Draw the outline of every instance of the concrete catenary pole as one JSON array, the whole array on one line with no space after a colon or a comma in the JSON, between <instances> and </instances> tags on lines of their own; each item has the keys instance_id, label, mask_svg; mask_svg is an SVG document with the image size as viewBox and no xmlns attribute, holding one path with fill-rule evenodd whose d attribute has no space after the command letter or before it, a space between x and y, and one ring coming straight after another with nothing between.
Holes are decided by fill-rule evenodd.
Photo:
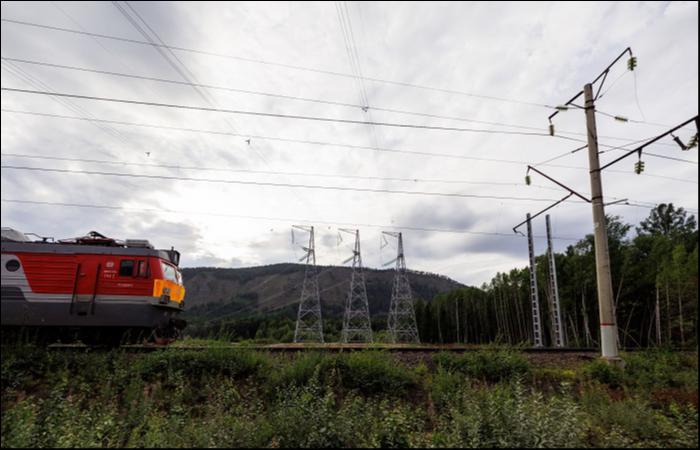
<instances>
[{"instance_id":1,"label":"concrete catenary pole","mask_svg":"<svg viewBox=\"0 0 700 450\"><path fill-rule=\"evenodd\" d=\"M601 347L602 357L613 362L620 362L617 340L617 327L613 307L613 293L605 214L604 207L598 148L594 101L592 85L589 83L584 86L585 110L587 125L587 134L593 218L597 287L601 336Z\"/></svg>"}]
</instances>

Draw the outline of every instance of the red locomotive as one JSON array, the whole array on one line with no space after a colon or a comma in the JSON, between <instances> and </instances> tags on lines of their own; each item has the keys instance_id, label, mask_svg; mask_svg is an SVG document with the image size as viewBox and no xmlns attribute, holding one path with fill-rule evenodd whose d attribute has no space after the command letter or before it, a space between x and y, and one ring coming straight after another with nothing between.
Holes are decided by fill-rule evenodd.
<instances>
[{"instance_id":1,"label":"red locomotive","mask_svg":"<svg viewBox=\"0 0 700 450\"><path fill-rule=\"evenodd\" d=\"M175 339L186 323L176 317L183 309L185 291L178 266L180 255L176 250L157 250L146 240L130 240L122 241L106 237L94 231L83 237L54 241L50 238L30 239L27 235L9 228L2 228L2 247L1 320L3 337L28 330L45 338L56 339L67 342L77 338L87 343L141 342L145 340L161 343Z\"/></svg>"}]
</instances>

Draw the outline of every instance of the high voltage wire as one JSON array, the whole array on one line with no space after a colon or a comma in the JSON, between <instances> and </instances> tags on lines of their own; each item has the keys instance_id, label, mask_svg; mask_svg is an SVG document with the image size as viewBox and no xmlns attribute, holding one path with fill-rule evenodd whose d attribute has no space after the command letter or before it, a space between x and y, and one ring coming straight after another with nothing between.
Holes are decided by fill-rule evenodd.
<instances>
[{"instance_id":1,"label":"high voltage wire","mask_svg":"<svg viewBox=\"0 0 700 450\"><path fill-rule=\"evenodd\" d=\"M214 212L183 210L177 210L162 208L138 208L107 205L85 204L60 202L38 201L19 199L1 198L0 201L8 203L44 206L52 206L124 211L144 213L166 213L186 215L190 217L195 216L207 216L255 220L291 223L300 223L359 228L391 229L421 232L476 235L485 236L515 238L521 239L525 237L518 234L508 233L477 231L472 230L418 227L392 224L388 225L366 223L336 222L324 220L311 220L307 219L233 214ZM554 240L577 242L580 238L552 236ZM636 205L630 204L627 206L636 206L643 207L643 205ZM540 235L535 238L546 238Z\"/></svg>"},{"instance_id":2,"label":"high voltage wire","mask_svg":"<svg viewBox=\"0 0 700 450\"><path fill-rule=\"evenodd\" d=\"M341 29L345 42L351 69L355 75L355 80L359 89L360 101L363 105L362 110L366 113L369 120L373 121L372 114L361 67L360 59L355 40L350 16L346 2L335 2L336 9ZM375 148L379 146L377 131L375 126L370 126L370 137Z\"/></svg>"},{"instance_id":3,"label":"high voltage wire","mask_svg":"<svg viewBox=\"0 0 700 450\"><path fill-rule=\"evenodd\" d=\"M467 128L434 126L414 124L407 124L346 119L324 117L308 116L237 110L209 107L154 102L72 94L14 88L0 87L1 90L31 94L64 97L128 104L210 112L247 115L290 119L365 125L370 125L440 131L469 132L492 134L550 137L547 133L526 132L503 130L494 130ZM694 164L698 164L697 161L688 160L646 152L644 153L649 156ZM582 140L564 136L554 136L558 138L578 142L583 142ZM598 144L608 148L617 148L608 145Z\"/></svg>"},{"instance_id":4,"label":"high voltage wire","mask_svg":"<svg viewBox=\"0 0 700 450\"><path fill-rule=\"evenodd\" d=\"M34 88L41 89L51 90L51 87L37 78L32 76L20 67L9 61L3 61L4 65L3 67L6 71ZM92 119L96 118L92 114L69 100L55 97L50 97L52 100L84 118ZM115 138L117 138L128 144L126 138L118 131L109 126L100 125L93 120L91 120L92 124L97 128Z\"/></svg>"},{"instance_id":5,"label":"high voltage wire","mask_svg":"<svg viewBox=\"0 0 700 450\"><path fill-rule=\"evenodd\" d=\"M100 119L89 119L92 121L129 126L148 128L172 130L224 136L248 137L248 138L315 145L367 150L392 153L409 154L418 156L437 157L509 164L528 165L526 161L509 160L503 159L474 157L470 156L445 153L439 153L387 148L374 148L367 146L330 142L284 138L261 135L249 135L213 130L195 129L191 128L131 122ZM2 108L1 111L13 113L73 120L89 120L81 117L17 110ZM696 181L660 175L649 174L644 171L643 176L665 179L684 183L699 184ZM539 164L544 166L580 170L589 170L585 167L550 164ZM610 170L611 173L629 174L629 172L620 170Z\"/></svg>"},{"instance_id":6,"label":"high voltage wire","mask_svg":"<svg viewBox=\"0 0 700 450\"><path fill-rule=\"evenodd\" d=\"M581 146L574 149L561 154L531 166L536 167L543 165L561 158L565 157L587 148L588 144ZM641 143L649 140L652 138L645 138L622 145L605 150L605 152L615 150L625 149L627 147ZM598 153L603 153L602 151Z\"/></svg>"},{"instance_id":7,"label":"high voltage wire","mask_svg":"<svg viewBox=\"0 0 700 450\"><path fill-rule=\"evenodd\" d=\"M207 216L244 219L292 223L300 223L359 228L394 229L411 231L477 235L486 236L517 238L522 238L522 236L511 233L490 232L459 229L452 229L406 226L393 224L389 225L373 224L362 224L346 222L335 222L324 220L314 220L294 218L244 215L202 211L177 210L162 208L136 208L107 205L85 204L58 202L38 201L18 199L1 198L1 202L20 204L86 208L137 212L152 213L166 213L181 214L191 216ZM571 237L553 237L553 239L568 241L578 241L579 239ZM542 239L542 236L535 236Z\"/></svg>"},{"instance_id":8,"label":"high voltage wire","mask_svg":"<svg viewBox=\"0 0 700 450\"><path fill-rule=\"evenodd\" d=\"M368 146L330 142L276 137L261 135L250 135L220 131L161 125L99 119L101 122L115 124L140 127L181 131L226 136L248 137L254 139L272 140L286 142L307 144L325 146L333 146L354 149L372 150L382 152L409 154L432 157L437 157L472 160L489 162L506 163L522 165L528 163L524 161L507 160L503 159L472 157L464 155L449 154L386 148L373 148ZM1 110L5 112L66 119L75 120L88 120L81 117L68 116L55 114L16 110L2 108ZM582 170L583 167L576 167Z\"/></svg>"},{"instance_id":9,"label":"high voltage wire","mask_svg":"<svg viewBox=\"0 0 700 450\"><path fill-rule=\"evenodd\" d=\"M415 182L457 184L489 185L496 186L520 186L520 183L478 181L434 179L416 178L388 177L319 173L272 171L266 171L246 169L237 169L217 167L190 166L129 161L88 159L84 158L58 157L47 155L35 155L11 153L0 153L0 156L21 158L73 162L79 162L114 165L124 165L142 167L152 167L185 170L212 171L276 175L322 177L348 179L378 180L385 181ZM632 200L636 204L626 203L626 206L652 207L657 203ZM559 188L537 185L530 186L546 190L560 191ZM612 196L606 196L612 200L620 200L620 197Z\"/></svg>"},{"instance_id":10,"label":"high voltage wire","mask_svg":"<svg viewBox=\"0 0 700 450\"><path fill-rule=\"evenodd\" d=\"M527 165L527 161L519 161L506 159L484 158L446 153L435 153L401 149L383 148L373 148L368 146L309 140L284 138L260 135L249 135L213 130L209 130L161 125L100 119L90 119L96 121L120 125L169 130L173 130L222 136L234 136L276 141L336 147L363 150L372 150L381 152L407 154L411 155L458 159L508 164ZM18 114L24 114L42 117L49 117L73 120L89 120L81 117L67 116L59 114L53 114L2 108L1 111ZM648 174L644 171L643 176L658 178L685 183L698 184L697 181L661 175ZM565 169L588 170L585 166L569 166L557 164L540 164L541 166L554 167ZM610 170L611 173L629 174L629 172L622 170Z\"/></svg>"},{"instance_id":11,"label":"high voltage wire","mask_svg":"<svg viewBox=\"0 0 700 450\"><path fill-rule=\"evenodd\" d=\"M94 175L133 178L166 180L200 182L278 187L330 190L356 192L385 193L391 194L431 196L458 198L468 198L515 201L550 202L556 200L552 199L527 197L497 196L457 193L431 192L350 187L281 183L235 180L213 179L160 175L141 174L64 169L6 165L2 164L0 168L14 170L20 170L57 173ZM649 207L649 205L644 205L627 202L623 205L630 206Z\"/></svg>"},{"instance_id":12,"label":"high voltage wire","mask_svg":"<svg viewBox=\"0 0 700 450\"><path fill-rule=\"evenodd\" d=\"M282 67L290 69L306 71L348 78L356 78L357 75L327 70L318 69L295 65L278 63L257 59L181 47L167 45L162 40L160 44L154 42L150 42L72 29L3 18L2 21L21 25L89 36L163 48L180 51L220 57L267 65ZM490 100L508 102L518 104L541 107L548 109L558 109L552 105L493 96L484 95L449 89L428 86L411 83L388 80L370 77L362 77L363 80L433 91ZM648 122L644 120L627 120L631 122L665 127L665 125Z\"/></svg>"},{"instance_id":13,"label":"high voltage wire","mask_svg":"<svg viewBox=\"0 0 700 450\"><path fill-rule=\"evenodd\" d=\"M127 38L66 28L10 19L2 18L3 22L76 34L96 37L130 43L165 48L179 51L220 57L261 64L317 73L348 78L355 78L355 75L340 72L279 63L257 59L206 51L150 42ZM477 94L461 91L390 80L368 77L363 77L364 80L385 84L389 84L471 97L490 100L554 109L554 106L545 104L493 96Z\"/></svg>"},{"instance_id":14,"label":"high voltage wire","mask_svg":"<svg viewBox=\"0 0 700 450\"><path fill-rule=\"evenodd\" d=\"M333 174L317 172L304 172L270 171L247 169L240 169L215 167L192 166L172 164L148 163L133 161L105 160L70 157L59 157L47 155L8 153L0 153L0 155L19 158L90 163L132 166L204 171L211 171L273 175L280 175L337 178L346 179L354 179L388 181L435 183L452 184L464 184L506 186L520 186L520 183L458 180L435 179L415 177L392 177ZM560 189L546 186L532 185L542 189L559 191Z\"/></svg>"},{"instance_id":15,"label":"high voltage wire","mask_svg":"<svg viewBox=\"0 0 700 450\"><path fill-rule=\"evenodd\" d=\"M284 114L226 109L220 108L175 104L92 96L13 88L0 87L1 90L31 94L64 97L128 104L210 112L247 115L290 119L365 125L370 125L440 131L469 132L492 134L550 137L547 133L526 132L503 130L494 130L467 128L434 126L414 124L409 124L369 121L323 117ZM647 152L645 154L649 156L694 164L699 162ZM561 139L579 142L583 142L582 140L564 136L555 136ZM608 148L617 148L608 145L598 144Z\"/></svg>"},{"instance_id":16,"label":"high voltage wire","mask_svg":"<svg viewBox=\"0 0 700 450\"><path fill-rule=\"evenodd\" d=\"M199 82L194 74L180 58L170 49L166 47L167 53L160 46L153 46L164 58L167 62L197 93L204 101L214 108L220 107L216 100L209 92L207 88L199 89L197 85ZM155 43L146 32L117 1L111 2L127 20L153 45ZM148 29L161 44L165 44L158 34L127 0L122 3L124 3L132 12ZM252 150L265 166L270 167L268 160L264 156L255 146L251 146ZM224 121L233 133L237 132L234 126L230 121L228 117L224 117ZM305 202L297 193L293 192L293 196L303 205Z\"/></svg>"},{"instance_id":17,"label":"high voltage wire","mask_svg":"<svg viewBox=\"0 0 700 450\"><path fill-rule=\"evenodd\" d=\"M366 125L433 130L440 131L473 132L491 134L538 136L550 137L549 133L537 132L526 132L506 130L495 130L453 127L431 126L427 125L368 121L311 116L280 114L255 111L249 111L177 104L121 99L106 97L92 96L24 89L1 87L0 90L30 94L54 96L72 98L127 104L199 111L224 113L268 117L327 122ZM576 140L563 136L557 136L561 139Z\"/></svg>"},{"instance_id":18,"label":"high voltage wire","mask_svg":"<svg viewBox=\"0 0 700 450\"><path fill-rule=\"evenodd\" d=\"M368 108L368 112L372 110L377 111L440 119L507 127L537 131L542 131L541 127L492 121L487 121L456 116L426 113L408 110L365 105L329 100L311 98L234 88L209 84L181 81L163 78L138 75L59 64L16 58L2 57L3 60L26 64L92 73L171 84L198 87L247 94L329 105L361 109ZM572 135L585 135L585 133L569 131L557 131L557 134ZM628 140L621 137L600 135L599 137L611 140ZM673 144L660 143L659 145L673 146Z\"/></svg>"},{"instance_id":19,"label":"high voltage wire","mask_svg":"<svg viewBox=\"0 0 700 450\"><path fill-rule=\"evenodd\" d=\"M237 180L200 178L164 175L140 174L129 173L50 168L41 167L17 166L2 164L0 168L14 170L61 173L66 174L76 174L93 175L162 180L183 181L230 184L277 187L344 191L355 192L386 193L391 194L414 195L480 199L545 202L554 201L551 199L543 198L499 196L457 193L397 190L353 187L335 186L282 183Z\"/></svg>"},{"instance_id":20,"label":"high voltage wire","mask_svg":"<svg viewBox=\"0 0 700 450\"><path fill-rule=\"evenodd\" d=\"M211 99L206 95L205 91L202 91L192 84L195 77L181 61L168 48L168 52L173 56L175 60L169 56L163 48L156 46L154 41L149 35L131 15L117 2L113 0L112 4L122 15L158 52L173 69L185 80L186 84L190 85L201 98L207 103L211 103ZM131 6L128 2L124 2L127 6L144 24L158 40L162 43L162 41L155 31L151 28Z\"/></svg>"}]
</instances>

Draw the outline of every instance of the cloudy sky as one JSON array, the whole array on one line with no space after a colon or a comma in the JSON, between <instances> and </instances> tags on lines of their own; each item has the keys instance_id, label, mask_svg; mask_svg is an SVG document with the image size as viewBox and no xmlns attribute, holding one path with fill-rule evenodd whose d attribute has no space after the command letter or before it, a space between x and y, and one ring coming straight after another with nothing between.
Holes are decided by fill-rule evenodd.
<instances>
[{"instance_id":1,"label":"cloudy sky","mask_svg":"<svg viewBox=\"0 0 700 450\"><path fill-rule=\"evenodd\" d=\"M631 119L624 124L600 113L597 117L603 162L623 153L609 148L652 137L698 114L698 6L696 2L492 3L328 3L2 2L2 87L244 111L465 129L456 131L317 121L128 104L2 91L2 166L2 190L2 225L57 238L80 236L93 229L118 238L146 238L161 248L173 245L183 253L182 265L235 267L293 261L303 253L291 244L291 224L316 224L318 264L338 264L349 256L350 236L339 243L337 229L360 227L365 265L376 267L393 258L391 245L380 250L380 231L404 231L407 263L410 269L438 272L470 285L488 281L496 272L527 264L527 244L510 228L566 193L536 174L530 187L523 184L526 164L542 162L584 145L585 119L581 109L560 113L554 120L557 137L546 135L551 105L562 104L593 79L629 45L639 61L634 73L626 70L626 57L610 71L597 104L599 111ZM647 150L674 160L645 155L646 172L635 176L631 157L603 174L606 200L627 198L635 206L615 205L606 210L633 224L641 221L655 202L671 202L698 213L698 148L684 152L668 137ZM590 205L571 200L551 210L555 247L559 251L592 230ZM580 151L542 165L540 169L589 196L587 151ZM545 251L544 218L534 221L537 252ZM170 176L180 179L114 176L106 173ZM695 131L690 126L676 134L686 142ZM72 172L31 171L18 166L67 170ZM171 50L142 43L150 41L180 48ZM33 26L28 23L73 30L79 33ZM322 189L317 186L360 190Z\"/></svg>"}]
</instances>

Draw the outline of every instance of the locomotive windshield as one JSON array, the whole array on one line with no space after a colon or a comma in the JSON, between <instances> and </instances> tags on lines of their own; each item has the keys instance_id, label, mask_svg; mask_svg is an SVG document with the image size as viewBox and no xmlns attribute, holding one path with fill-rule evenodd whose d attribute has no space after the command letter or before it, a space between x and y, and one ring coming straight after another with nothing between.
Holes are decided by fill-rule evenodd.
<instances>
[{"instance_id":1,"label":"locomotive windshield","mask_svg":"<svg viewBox=\"0 0 700 450\"><path fill-rule=\"evenodd\" d=\"M181 279L181 275L179 271L173 266L162 261L161 262L161 267L163 274L164 279L174 282L178 284L182 284Z\"/></svg>"}]
</instances>

